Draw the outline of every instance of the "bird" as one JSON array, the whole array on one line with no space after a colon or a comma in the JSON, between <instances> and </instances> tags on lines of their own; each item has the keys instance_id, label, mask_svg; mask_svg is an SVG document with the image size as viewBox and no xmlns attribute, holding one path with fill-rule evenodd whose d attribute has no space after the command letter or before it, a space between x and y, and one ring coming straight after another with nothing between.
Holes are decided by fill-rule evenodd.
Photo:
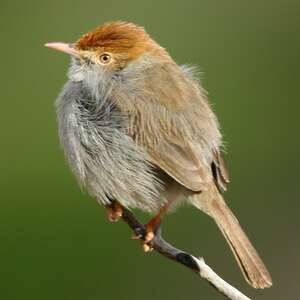
<instances>
[{"instance_id":1,"label":"bird","mask_svg":"<svg viewBox=\"0 0 300 300\"><path fill-rule=\"evenodd\" d=\"M80 185L101 204L105 206L109 220L116 221L122 217L124 208L141 210L150 213L152 217L146 226L147 233L144 240L143 248L146 252L151 250L150 243L165 214L176 209L183 203L187 203L209 215L216 223L229 245L247 282L255 288L266 288L272 286L272 280L269 272L223 197L229 182L229 176L223 157L223 140L218 120L209 103L206 91L201 86L195 68L185 65L178 65L166 50L161 46L140 26L124 21L114 21L104 23L80 37L75 43L52 42L44 45L48 47L69 54L71 58L68 74L68 79L56 101L56 107L59 136L67 160Z\"/></svg>"}]
</instances>

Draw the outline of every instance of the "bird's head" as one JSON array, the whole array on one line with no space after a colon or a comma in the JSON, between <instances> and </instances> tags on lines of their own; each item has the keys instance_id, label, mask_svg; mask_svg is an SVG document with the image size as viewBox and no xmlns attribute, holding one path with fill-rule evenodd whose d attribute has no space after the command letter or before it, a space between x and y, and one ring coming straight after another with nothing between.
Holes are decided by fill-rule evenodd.
<instances>
[{"instance_id":1,"label":"bird's head","mask_svg":"<svg viewBox=\"0 0 300 300\"><path fill-rule=\"evenodd\" d=\"M104 24L85 34L73 44L57 42L53 43L47 43L45 46L52 48L56 50L70 54L73 58L71 68L72 75L79 78L85 75L85 71L89 72L92 70L99 73L112 74L116 72L121 71L128 66L138 62L145 57L152 57L153 59L164 60L169 58L167 52L152 39L150 37L143 28L131 23L118 21L116 22L109 22Z\"/></svg>"}]
</instances>

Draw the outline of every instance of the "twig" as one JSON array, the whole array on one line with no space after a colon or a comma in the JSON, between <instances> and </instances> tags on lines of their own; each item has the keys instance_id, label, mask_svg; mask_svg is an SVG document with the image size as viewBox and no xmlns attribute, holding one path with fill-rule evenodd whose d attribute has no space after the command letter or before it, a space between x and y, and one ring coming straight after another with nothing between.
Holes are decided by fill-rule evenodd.
<instances>
[{"instance_id":1,"label":"twig","mask_svg":"<svg viewBox=\"0 0 300 300\"><path fill-rule=\"evenodd\" d=\"M210 268L205 262L203 258L197 258L171 245L162 238L160 228L156 233L155 237L151 242L151 246L155 250L162 255L183 265L195 272L201 277L206 280L217 290L224 295L229 299L236 300L250 300L250 299L225 281ZM129 226L140 239L144 240L146 232L145 226L140 223L133 214L132 212L125 208L123 208L123 213L122 218Z\"/></svg>"}]
</instances>

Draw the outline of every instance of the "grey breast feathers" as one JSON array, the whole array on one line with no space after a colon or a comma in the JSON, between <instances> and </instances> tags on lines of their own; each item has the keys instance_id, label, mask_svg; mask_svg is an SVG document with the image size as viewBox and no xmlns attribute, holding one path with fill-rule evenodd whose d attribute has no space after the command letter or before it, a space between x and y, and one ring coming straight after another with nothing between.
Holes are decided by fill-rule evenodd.
<instances>
[{"instance_id":1,"label":"grey breast feathers","mask_svg":"<svg viewBox=\"0 0 300 300\"><path fill-rule=\"evenodd\" d=\"M159 191L161 187L155 176L153 167L149 161L148 155L126 134L127 120L109 99L96 104L91 95L81 82L74 82L68 81L57 100L57 111L60 139L67 159L80 184L88 189L89 193L105 205L115 198L124 206L132 208L136 207L148 211L158 210L159 204Z\"/></svg>"}]
</instances>

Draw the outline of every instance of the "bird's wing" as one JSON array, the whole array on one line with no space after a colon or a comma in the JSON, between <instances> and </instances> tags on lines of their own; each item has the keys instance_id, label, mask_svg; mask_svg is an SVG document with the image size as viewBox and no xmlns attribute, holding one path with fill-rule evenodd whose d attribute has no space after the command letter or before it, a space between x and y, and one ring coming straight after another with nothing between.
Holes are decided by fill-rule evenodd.
<instances>
[{"instance_id":1,"label":"bird's wing","mask_svg":"<svg viewBox=\"0 0 300 300\"><path fill-rule=\"evenodd\" d=\"M126 105L130 119L130 126L129 133L134 139L148 154L152 163L160 168L182 185L191 190L198 191L204 189L206 184L214 179L217 184L221 189L225 189L228 178L224 163L218 149L221 137L216 119L207 102L205 96L200 87L193 79L174 64L161 67L158 71L152 70L147 73L147 81L143 88L145 94L150 96L145 99L131 99Z\"/></svg>"},{"instance_id":2,"label":"bird's wing","mask_svg":"<svg viewBox=\"0 0 300 300\"><path fill-rule=\"evenodd\" d=\"M158 144L153 145L149 145L145 147L153 163L164 171L185 187L194 191L200 191L209 180L209 171L193 148L179 139L174 139L174 137L168 136Z\"/></svg>"},{"instance_id":3,"label":"bird's wing","mask_svg":"<svg viewBox=\"0 0 300 300\"><path fill-rule=\"evenodd\" d=\"M220 151L216 151L214 154L212 165L212 171L214 179L218 188L222 191L226 191L227 187L227 185L230 181L230 179L228 171L226 167L225 162L223 158L222 154Z\"/></svg>"},{"instance_id":4,"label":"bird's wing","mask_svg":"<svg viewBox=\"0 0 300 300\"><path fill-rule=\"evenodd\" d=\"M196 143L188 143L180 138L168 135L157 144L152 144L144 146L153 163L164 171L178 182L187 188L194 191L199 191L205 189L207 183L211 182L212 178L214 180L219 189L225 191L226 187L229 182L229 176L224 161L220 152L214 152L210 163L206 161L206 159L201 152L203 149Z\"/></svg>"}]
</instances>

